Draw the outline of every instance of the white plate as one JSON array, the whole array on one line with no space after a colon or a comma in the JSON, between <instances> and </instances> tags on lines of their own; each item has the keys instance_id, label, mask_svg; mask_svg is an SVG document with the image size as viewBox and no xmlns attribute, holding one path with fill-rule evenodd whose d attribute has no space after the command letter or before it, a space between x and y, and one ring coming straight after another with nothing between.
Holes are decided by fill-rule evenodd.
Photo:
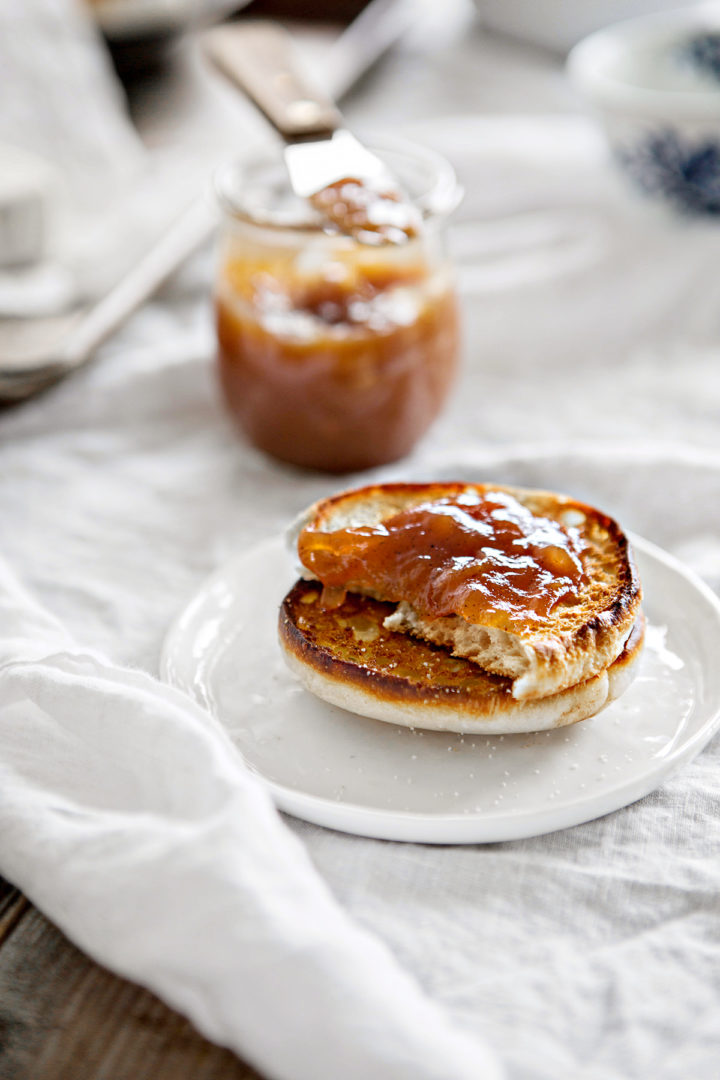
<instances>
[{"instance_id":1,"label":"white plate","mask_svg":"<svg viewBox=\"0 0 720 1080\"><path fill-rule=\"evenodd\" d=\"M491 842L533 836L585 822L630 804L658 786L669 772L698 753L720 725L720 602L704 584L670 556L642 539L633 539L646 600L644 606L649 622L645 653L637 679L624 696L596 718L548 733L508 736L457 736L406 729L356 716L316 699L302 688L286 668L276 642L277 606L295 578L281 539L270 540L222 568L204 586L169 631L162 659L163 678L203 702L227 729L249 766L265 779L279 808L300 818L335 829L382 839L445 843Z\"/></svg>"}]
</instances>

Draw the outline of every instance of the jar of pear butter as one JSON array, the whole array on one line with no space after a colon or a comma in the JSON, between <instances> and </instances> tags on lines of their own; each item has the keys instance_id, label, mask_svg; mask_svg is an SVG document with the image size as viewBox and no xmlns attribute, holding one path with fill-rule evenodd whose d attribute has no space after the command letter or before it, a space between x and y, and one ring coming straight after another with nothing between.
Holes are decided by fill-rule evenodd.
<instances>
[{"instance_id":1,"label":"jar of pear butter","mask_svg":"<svg viewBox=\"0 0 720 1080\"><path fill-rule=\"evenodd\" d=\"M419 227L404 243L368 243L327 229L311 203L293 196L280 151L225 168L216 180L222 215L215 296L220 383L228 408L249 441L259 449L286 463L332 472L357 471L393 461L407 455L441 410L455 375L458 350L458 314L452 272L445 251L445 222L460 198L453 171L443 159L421 148L403 145L370 147L385 161L416 210Z\"/></svg>"}]
</instances>

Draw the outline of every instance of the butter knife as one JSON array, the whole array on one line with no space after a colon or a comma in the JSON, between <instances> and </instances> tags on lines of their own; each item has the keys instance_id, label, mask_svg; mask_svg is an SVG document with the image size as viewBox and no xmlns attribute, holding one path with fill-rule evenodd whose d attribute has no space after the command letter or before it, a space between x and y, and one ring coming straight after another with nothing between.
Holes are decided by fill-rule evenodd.
<instances>
[{"instance_id":1,"label":"butter knife","mask_svg":"<svg viewBox=\"0 0 720 1080\"><path fill-rule=\"evenodd\" d=\"M365 243L403 243L417 234L420 223L419 213L403 197L400 187L381 158L369 150L344 126L342 116L332 100L302 71L291 36L278 25L264 21L219 27L206 34L205 51L212 63L253 101L285 141L284 159L294 194L311 202L322 216L339 231L350 234Z\"/></svg>"}]
</instances>

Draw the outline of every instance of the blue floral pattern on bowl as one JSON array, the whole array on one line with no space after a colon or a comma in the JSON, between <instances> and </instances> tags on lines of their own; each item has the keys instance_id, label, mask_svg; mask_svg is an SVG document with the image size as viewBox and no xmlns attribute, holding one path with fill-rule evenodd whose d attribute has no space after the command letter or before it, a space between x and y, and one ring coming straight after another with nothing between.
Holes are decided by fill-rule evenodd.
<instances>
[{"instance_id":1,"label":"blue floral pattern on bowl","mask_svg":"<svg viewBox=\"0 0 720 1080\"><path fill-rule=\"evenodd\" d=\"M703 34L698 34L691 38L681 49L681 57L688 62L702 74L710 76L720 83L720 32L708 32Z\"/></svg>"},{"instance_id":2,"label":"blue floral pattern on bowl","mask_svg":"<svg viewBox=\"0 0 720 1080\"><path fill-rule=\"evenodd\" d=\"M720 214L720 131L717 138L707 137L697 141L686 140L671 128L650 133L634 144L616 149L616 155L620 163L635 183L648 194L663 196L677 208L688 213Z\"/></svg>"}]
</instances>

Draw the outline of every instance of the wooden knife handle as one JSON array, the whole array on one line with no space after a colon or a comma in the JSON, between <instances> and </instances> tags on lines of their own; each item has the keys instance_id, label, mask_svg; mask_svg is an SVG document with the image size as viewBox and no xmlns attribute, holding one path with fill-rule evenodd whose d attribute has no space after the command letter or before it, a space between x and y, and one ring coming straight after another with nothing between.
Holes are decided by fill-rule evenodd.
<instances>
[{"instance_id":1,"label":"wooden knife handle","mask_svg":"<svg viewBox=\"0 0 720 1080\"><path fill-rule=\"evenodd\" d=\"M318 90L300 69L291 36L278 25L270 22L259 21L216 28L207 33L204 40L206 55L225 76L247 94L284 138L290 141L326 135L341 126L341 116L331 100Z\"/></svg>"}]
</instances>

